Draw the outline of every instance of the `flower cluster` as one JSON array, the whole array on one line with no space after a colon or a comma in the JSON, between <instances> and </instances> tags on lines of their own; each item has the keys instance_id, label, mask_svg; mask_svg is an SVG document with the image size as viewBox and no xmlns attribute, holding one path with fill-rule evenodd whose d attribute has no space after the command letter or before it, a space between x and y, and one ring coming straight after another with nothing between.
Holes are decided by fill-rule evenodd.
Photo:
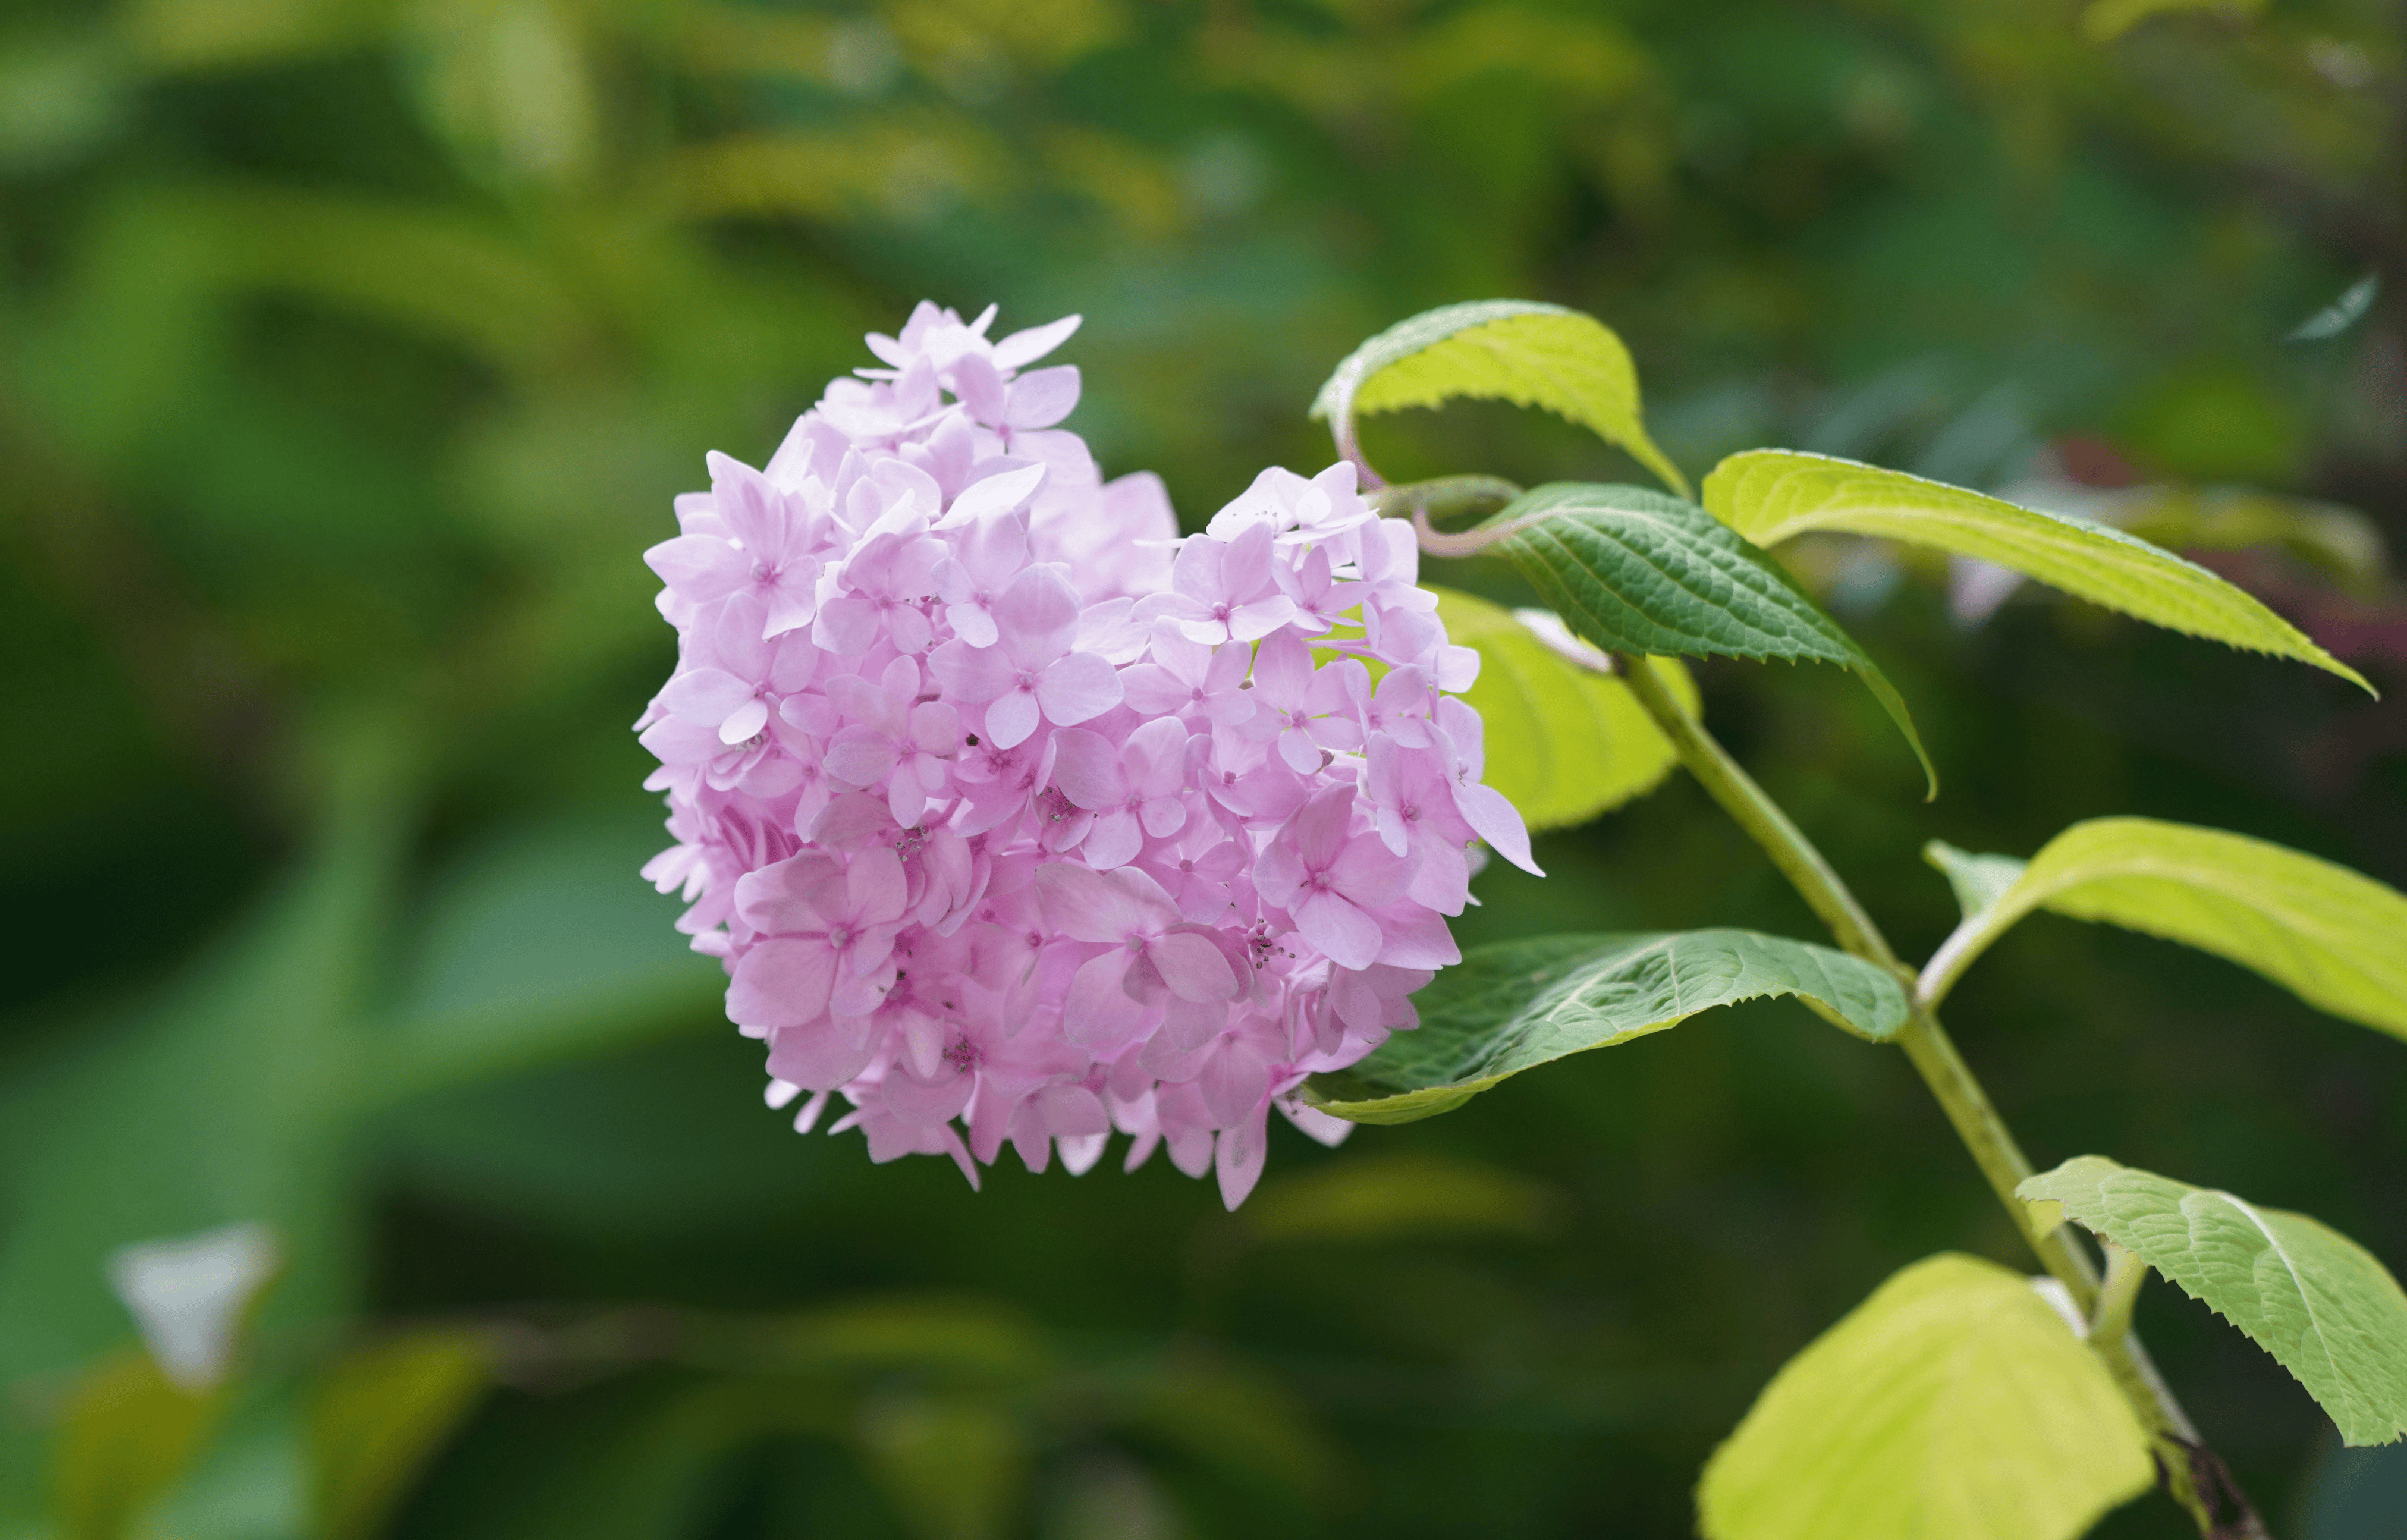
<instances>
[{"instance_id":1,"label":"flower cluster","mask_svg":"<svg viewBox=\"0 0 2407 1540\"><path fill-rule=\"evenodd\" d=\"M646 553L681 646L677 671L638 722L677 841L644 874L691 903L678 926L729 968L728 1015L766 1048L773 1106L811 1092L795 1123L806 1131L839 1092L877 1162L913 1152L951 1154L973 1183L1008 1140L1030 1167L1092 1165L1115 1128L1132 1136L1130 1169L1161 1147L1190 1176L1214 1167L1232 1208L1260 1176L1272 1106L1332 1144L1348 1127L1289 1098L1306 1074L1350 1064L1416 1020L1408 995L1458 956L1445 920L1466 904L1474 837L1528 867L1528 836L1509 802L1481 782L1481 722L1463 701L1478 654L1449 643L1417 573L1413 531L1365 507L1346 463L1308 478L1275 467L1183 541L1158 478L1101 478L1081 439L1057 427L1078 400L1075 367L1027 368L1070 335L1077 318L990 341L989 324L922 304L898 336L867 338L886 366L834 382L761 471L714 453L711 491L677 499L680 535Z\"/></svg>"}]
</instances>

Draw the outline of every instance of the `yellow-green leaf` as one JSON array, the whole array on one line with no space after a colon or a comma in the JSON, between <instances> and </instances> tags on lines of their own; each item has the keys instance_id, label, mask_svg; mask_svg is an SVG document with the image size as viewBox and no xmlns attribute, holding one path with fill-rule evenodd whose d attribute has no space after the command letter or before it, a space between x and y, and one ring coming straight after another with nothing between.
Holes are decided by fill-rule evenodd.
<instances>
[{"instance_id":1,"label":"yellow-green leaf","mask_svg":"<svg viewBox=\"0 0 2407 1540\"><path fill-rule=\"evenodd\" d=\"M314 1401L310 1426L316 1500L320 1532L327 1540L370 1540L386 1530L413 1480L455 1428L474 1409L491 1380L491 1356L483 1341L473 1333L439 1330L415 1333L371 1345L347 1356L332 1369Z\"/></svg>"},{"instance_id":2,"label":"yellow-green leaf","mask_svg":"<svg viewBox=\"0 0 2407 1540\"><path fill-rule=\"evenodd\" d=\"M1784 1367L1705 1468L1699 1490L1700 1530L1710 1540L2071 1540L2107 1511L2147 1489L2154 1477L2146 1435L2104 1366L2023 1276L1981 1259L1944 1253L1903 1269Z\"/></svg>"},{"instance_id":3,"label":"yellow-green leaf","mask_svg":"<svg viewBox=\"0 0 2407 1540\"><path fill-rule=\"evenodd\" d=\"M2366 680L2243 591L2214 574L2129 533L2091 520L2030 508L1958 487L1834 457L1767 449L1731 455L1708 475L1702 491L1705 508L1754 544L1768 549L1802 533L1838 532L1890 538L1995 563L2094 603L2177 632L2314 664L2371 691Z\"/></svg>"},{"instance_id":4,"label":"yellow-green leaf","mask_svg":"<svg viewBox=\"0 0 2407 1540\"><path fill-rule=\"evenodd\" d=\"M88 1373L73 1393L60 1432L52 1470L58 1522L63 1540L116 1540L132 1533L138 1516L191 1466L219 1419L223 1399L216 1392L191 1393L170 1382L148 1352L135 1348L105 1361Z\"/></svg>"},{"instance_id":5,"label":"yellow-green leaf","mask_svg":"<svg viewBox=\"0 0 2407 1540\"><path fill-rule=\"evenodd\" d=\"M1450 640L1477 649L1482 658L1479 677L1463 698L1481 714L1485 738L1485 780L1510 799L1532 832L1577 824L1655 789L1676 763L1676 753L1622 681L1613 675L1572 660L1510 611L1465 592L1439 589L1440 612ZM1655 658L1648 663L1693 713L1699 705L1695 685L1677 659Z\"/></svg>"},{"instance_id":6,"label":"yellow-green leaf","mask_svg":"<svg viewBox=\"0 0 2407 1540\"><path fill-rule=\"evenodd\" d=\"M1626 451L1685 497L1689 492L1688 480L1645 433L1636 369L1619 337L1593 317L1555 305L1519 300L1486 300L1448 306L1415 316L1371 338L1340 364L1317 396L1311 416L1330 421L1342 445L1350 441L1355 417L1415 406L1433 406L1455 397L1490 398L1541 407L1588 428Z\"/></svg>"},{"instance_id":7,"label":"yellow-green leaf","mask_svg":"<svg viewBox=\"0 0 2407 1540\"><path fill-rule=\"evenodd\" d=\"M2355 871L2269 842L2221 831L2138 818L2109 818L2076 824L2048 843L1992 905L1961 925L1923 970L1921 998L1935 1003L1990 942L2034 908L2129 928L2213 952L2275 980L2323 1010L2407 1038L2407 895Z\"/></svg>"}]
</instances>

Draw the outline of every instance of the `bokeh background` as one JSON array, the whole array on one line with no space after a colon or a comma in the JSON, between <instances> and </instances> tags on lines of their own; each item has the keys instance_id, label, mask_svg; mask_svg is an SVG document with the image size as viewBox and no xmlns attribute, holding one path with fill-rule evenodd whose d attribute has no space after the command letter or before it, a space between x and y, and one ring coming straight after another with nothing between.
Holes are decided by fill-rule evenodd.
<instances>
[{"instance_id":1,"label":"bokeh background","mask_svg":"<svg viewBox=\"0 0 2407 1540\"><path fill-rule=\"evenodd\" d=\"M1004 1161L975 1197L944 1161L872 1168L855 1139L794 1136L636 865L664 841L631 723L674 656L640 560L712 447L751 459L921 296L1024 325L1082 311L1083 431L1109 471L1158 469L1194 524L1274 461L1309 471L1330 456L1305 404L1360 338L1422 307L1500 294L1570 302L1619 329L1638 359L1658 438L1690 471L1759 443L1829 449L1979 486L2243 488L2333 504L2174 531L2391 692L2376 705L2338 681L2020 592L1976 621L1935 573L1870 547L1807 549L1802 566L1907 695L1946 779L1937 804L1869 698L1831 670L1702 666L1708 715L1918 956L1952 920L1923 840L2025 854L2074 818L2135 812L2242 829L2407 883L2407 607L2378 553L2407 541L2407 22L2378 0L2190 7L2126 0L10 0L0 19L0 1534L108 1536L166 1456L93 1455L135 1333L101 1269L122 1243L264 1220L287 1254L221 1417L147 1534L618 1539L1685 1535L1694 1471L1777 1364L1901 1264L1943 1248L2026 1260L1908 1066L1782 1005L1746 1008L1517 1080L1449 1117L1320 1149L1276 1128L1270 1177L1240 1216L1168 1169L1033 1176ZM2407 1272L2407 1046L2314 1013L2249 974L2138 936L2037 918L1995 949L1950 1005L1959 1040L2043 1166L2090 1150L2319 1215ZM1460 937L1730 923L1816 934L1764 863L1682 781L1540 848L1545 882L1491 871ZM2140 1317L2189 1405L2284 1534L2350 1540L2407 1534L2407 1469L2379 1454L2337 1458L2308 1398L2254 1347L2159 1288ZM1389 473L1640 478L1571 427L1475 404L1371 423L1367 448ZM325 1365L365 1342L349 1405L387 1452L324 1474ZM2103 1533L2177 1536L2178 1512L2147 1500ZM470 1343L463 1378L410 1345ZM1512 598L1494 571L1440 578Z\"/></svg>"}]
</instances>

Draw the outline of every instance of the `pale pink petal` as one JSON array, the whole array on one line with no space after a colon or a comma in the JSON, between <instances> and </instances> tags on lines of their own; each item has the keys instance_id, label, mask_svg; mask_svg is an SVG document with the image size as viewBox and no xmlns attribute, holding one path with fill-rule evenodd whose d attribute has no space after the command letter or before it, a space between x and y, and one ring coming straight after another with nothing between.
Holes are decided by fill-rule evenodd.
<instances>
[{"instance_id":1,"label":"pale pink petal","mask_svg":"<svg viewBox=\"0 0 2407 1540\"><path fill-rule=\"evenodd\" d=\"M1190 1002L1225 1001L1237 992L1237 978L1221 949L1205 936L1190 932L1173 932L1147 944L1146 954L1175 995Z\"/></svg>"},{"instance_id":2,"label":"pale pink petal","mask_svg":"<svg viewBox=\"0 0 2407 1540\"><path fill-rule=\"evenodd\" d=\"M880 1089L880 1101L888 1112L906 1124L922 1125L946 1122L965 1109L975 1086L974 1077L957 1071L924 1079L899 1065L889 1073Z\"/></svg>"},{"instance_id":3,"label":"pale pink petal","mask_svg":"<svg viewBox=\"0 0 2407 1540\"><path fill-rule=\"evenodd\" d=\"M1261 1109L1269 1090L1268 1065L1261 1056L1242 1037L1224 1038L1219 1049L1208 1058L1195 1083L1205 1107L1219 1128L1228 1129L1242 1125Z\"/></svg>"},{"instance_id":4,"label":"pale pink petal","mask_svg":"<svg viewBox=\"0 0 2407 1540\"><path fill-rule=\"evenodd\" d=\"M1506 797L1493 788L1475 784L1455 786L1454 801L1460 813L1483 840L1512 863L1535 876L1545 875L1533 861L1524 820Z\"/></svg>"},{"instance_id":5,"label":"pale pink petal","mask_svg":"<svg viewBox=\"0 0 2407 1540\"><path fill-rule=\"evenodd\" d=\"M823 1017L819 1021L776 1032L771 1040L767 1063L770 1074L814 1091L837 1089L857 1077L868 1064L875 1052L875 1041L864 1023L845 1018Z\"/></svg>"},{"instance_id":6,"label":"pale pink petal","mask_svg":"<svg viewBox=\"0 0 2407 1540\"><path fill-rule=\"evenodd\" d=\"M1118 673L1104 660L1094 653L1071 653L1045 668L1036 681L1035 697L1047 720L1065 727L1087 720L1120 704L1122 692Z\"/></svg>"},{"instance_id":7,"label":"pale pink petal","mask_svg":"<svg viewBox=\"0 0 2407 1540\"><path fill-rule=\"evenodd\" d=\"M989 704L985 715L986 736L997 747L1009 749L1027 740L1040 722L1040 714L1033 692L1016 689Z\"/></svg>"},{"instance_id":8,"label":"pale pink petal","mask_svg":"<svg viewBox=\"0 0 2407 1540\"><path fill-rule=\"evenodd\" d=\"M990 515L1016 511L1036 494L1049 469L1040 462L986 477L962 490L937 527L955 528Z\"/></svg>"},{"instance_id":9,"label":"pale pink petal","mask_svg":"<svg viewBox=\"0 0 2407 1540\"><path fill-rule=\"evenodd\" d=\"M657 545L644 552L645 563L677 594L697 604L708 604L738 590L749 578L750 561L725 540L704 535L686 535Z\"/></svg>"},{"instance_id":10,"label":"pale pink petal","mask_svg":"<svg viewBox=\"0 0 2407 1540\"><path fill-rule=\"evenodd\" d=\"M995 699L1013 688L1018 673L1010 659L999 649L978 648L955 640L936 649L928 658L930 669L950 697L966 704L982 704Z\"/></svg>"},{"instance_id":11,"label":"pale pink petal","mask_svg":"<svg viewBox=\"0 0 2407 1540\"><path fill-rule=\"evenodd\" d=\"M795 1027L815 1020L826 1012L835 972L834 956L819 939L776 939L758 942L737 962L727 991L728 1017L739 1026L774 1031ZM782 1078L808 1087L811 1082L782 1071L772 1070Z\"/></svg>"},{"instance_id":12,"label":"pale pink petal","mask_svg":"<svg viewBox=\"0 0 2407 1540\"><path fill-rule=\"evenodd\" d=\"M1303 937L1341 966L1360 969L1378 960L1384 938L1379 923L1345 898L1332 891L1310 890L1289 905Z\"/></svg>"},{"instance_id":13,"label":"pale pink petal","mask_svg":"<svg viewBox=\"0 0 2407 1540\"><path fill-rule=\"evenodd\" d=\"M906 907L907 881L900 861L892 849L879 845L855 853L846 876L847 901L853 916L866 924L885 924L901 918Z\"/></svg>"},{"instance_id":14,"label":"pale pink petal","mask_svg":"<svg viewBox=\"0 0 2407 1540\"><path fill-rule=\"evenodd\" d=\"M1107 871L1123 866L1139 853L1144 843L1138 819L1124 808L1115 807L1097 815L1080 848L1087 863L1098 871Z\"/></svg>"},{"instance_id":15,"label":"pale pink petal","mask_svg":"<svg viewBox=\"0 0 2407 1540\"><path fill-rule=\"evenodd\" d=\"M1076 592L1057 568L1042 565L1028 568L1011 582L996 599L992 609L1002 633L1004 650L1024 666L1042 667L1065 652L1077 626L1078 602Z\"/></svg>"},{"instance_id":16,"label":"pale pink petal","mask_svg":"<svg viewBox=\"0 0 2407 1540\"><path fill-rule=\"evenodd\" d=\"M1074 1044L1095 1044L1108 1042L1141 1026L1148 1012L1145 1006L1129 997L1122 986L1130 954L1117 950L1090 960L1081 966L1074 977L1064 1003L1061 1031L1063 1038Z\"/></svg>"},{"instance_id":17,"label":"pale pink petal","mask_svg":"<svg viewBox=\"0 0 2407 1540\"><path fill-rule=\"evenodd\" d=\"M1048 354L1077 330L1082 318L1075 313L1047 324L1013 333L993 345L992 359L996 368L1015 371Z\"/></svg>"},{"instance_id":18,"label":"pale pink petal","mask_svg":"<svg viewBox=\"0 0 2407 1540\"><path fill-rule=\"evenodd\" d=\"M1099 809L1120 803L1130 790L1121 770L1121 751L1100 734L1072 727L1055 734L1057 784L1073 802L1088 809Z\"/></svg>"},{"instance_id":19,"label":"pale pink petal","mask_svg":"<svg viewBox=\"0 0 2407 1540\"><path fill-rule=\"evenodd\" d=\"M1063 365L1023 374L1009 388L1006 420L1011 427L1022 429L1048 429L1070 414L1078 401L1081 380L1076 365Z\"/></svg>"}]
</instances>

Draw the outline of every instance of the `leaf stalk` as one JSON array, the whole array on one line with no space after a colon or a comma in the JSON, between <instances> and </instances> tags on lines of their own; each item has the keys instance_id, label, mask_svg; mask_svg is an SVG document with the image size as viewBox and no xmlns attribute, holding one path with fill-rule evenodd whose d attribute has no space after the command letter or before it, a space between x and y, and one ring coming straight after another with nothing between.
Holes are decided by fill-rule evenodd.
<instances>
[{"instance_id":1,"label":"leaf stalk","mask_svg":"<svg viewBox=\"0 0 2407 1540\"><path fill-rule=\"evenodd\" d=\"M2129 1328L2130 1299L2115 1293L2136 1293L2140 1276L2101 1281L2096 1264L2061 1223L2042 1228L2015 1190L2035 1171L1983 1087L1960 1056L1930 1002L1916 997L1912 1014L1895 1039L1931 1091L2027 1243L2049 1274L2063 1283L2083 1313L2117 1329L2090 1340L2156 1443L2160 1484L2191 1516L2207 1540L2264 1540L2263 1525L2218 1458L2210 1450ZM1893 972L1911 993L1918 982L1832 867L1786 813L1638 659L1626 657L1620 676L1700 784L1763 850L1830 931L1843 949Z\"/></svg>"}]
</instances>

